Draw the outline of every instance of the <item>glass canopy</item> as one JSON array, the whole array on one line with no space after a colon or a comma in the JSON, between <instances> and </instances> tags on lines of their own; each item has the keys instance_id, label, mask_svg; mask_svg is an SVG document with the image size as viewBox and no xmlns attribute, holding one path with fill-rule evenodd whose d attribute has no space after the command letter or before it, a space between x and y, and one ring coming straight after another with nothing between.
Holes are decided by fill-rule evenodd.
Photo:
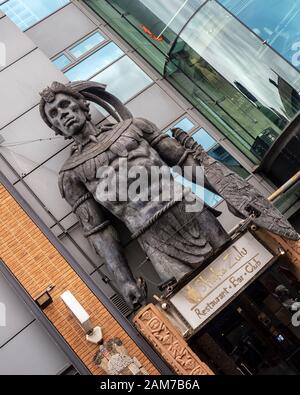
<instances>
[{"instance_id":1,"label":"glass canopy","mask_svg":"<svg viewBox=\"0 0 300 395\"><path fill-rule=\"evenodd\" d=\"M255 10L256 0L239 1L235 0L206 1L202 0L141 0L134 1L126 0L108 0L104 1L86 0L89 5L105 19L145 58L236 146L241 151L255 164L259 164L273 143L300 110L300 73L271 47L265 39L268 29L261 28L260 36L254 28L250 16ZM278 25L278 14L285 18L287 8L275 0L276 6L258 17L259 24L264 18L264 26ZM275 44L280 39L278 34L278 40L273 39L270 43L278 50ZM293 25L290 17L286 29ZM291 27L289 34L293 36L295 32Z\"/></svg>"}]
</instances>

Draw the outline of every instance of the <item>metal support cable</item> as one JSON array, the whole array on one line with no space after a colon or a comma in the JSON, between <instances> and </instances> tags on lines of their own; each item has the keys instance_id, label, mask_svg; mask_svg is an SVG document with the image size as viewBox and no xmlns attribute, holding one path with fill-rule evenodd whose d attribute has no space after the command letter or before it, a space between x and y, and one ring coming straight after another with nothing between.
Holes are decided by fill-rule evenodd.
<instances>
[{"instance_id":1,"label":"metal support cable","mask_svg":"<svg viewBox=\"0 0 300 395\"><path fill-rule=\"evenodd\" d=\"M57 139L62 139L62 137L58 136L56 137L52 137L41 139L28 140L12 142L11 143L3 144L0 143L0 147L9 148L32 143L37 142L49 141Z\"/></svg>"}]
</instances>

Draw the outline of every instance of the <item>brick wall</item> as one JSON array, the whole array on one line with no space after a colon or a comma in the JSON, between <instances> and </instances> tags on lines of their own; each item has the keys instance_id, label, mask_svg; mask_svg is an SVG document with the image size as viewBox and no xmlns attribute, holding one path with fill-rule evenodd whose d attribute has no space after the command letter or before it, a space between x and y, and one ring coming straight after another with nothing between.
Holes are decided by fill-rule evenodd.
<instances>
[{"instance_id":1,"label":"brick wall","mask_svg":"<svg viewBox=\"0 0 300 395\"><path fill-rule=\"evenodd\" d=\"M67 290L71 291L76 298L90 315L93 323L102 327L105 341L116 336L121 339L132 357L136 357L150 374L158 374L157 370L113 317L50 242L0 183L0 257L33 299L37 298L49 285L56 285L51 294L54 302L44 312L48 318L69 344L79 357L93 374L98 375L105 373L92 362L98 347L89 343L85 339L85 335L82 329L61 300L60 295Z\"/></svg>"}]
</instances>

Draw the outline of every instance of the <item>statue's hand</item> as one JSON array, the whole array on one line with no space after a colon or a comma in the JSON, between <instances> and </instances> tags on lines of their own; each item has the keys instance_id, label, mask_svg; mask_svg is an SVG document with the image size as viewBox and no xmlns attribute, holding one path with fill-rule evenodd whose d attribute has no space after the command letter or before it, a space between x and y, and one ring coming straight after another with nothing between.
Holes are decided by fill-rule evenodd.
<instances>
[{"instance_id":1,"label":"statue's hand","mask_svg":"<svg viewBox=\"0 0 300 395\"><path fill-rule=\"evenodd\" d=\"M123 295L126 301L131 308L135 308L139 305L141 305L145 304L147 291L145 282L140 279L138 279L136 283L134 282L129 281L124 284L124 290Z\"/></svg>"}]
</instances>

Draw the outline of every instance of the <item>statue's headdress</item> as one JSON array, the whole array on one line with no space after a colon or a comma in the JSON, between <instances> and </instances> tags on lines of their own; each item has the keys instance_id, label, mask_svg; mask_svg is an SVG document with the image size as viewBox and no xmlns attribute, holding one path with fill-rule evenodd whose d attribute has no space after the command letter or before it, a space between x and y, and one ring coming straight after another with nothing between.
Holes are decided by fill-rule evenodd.
<instances>
[{"instance_id":1,"label":"statue's headdress","mask_svg":"<svg viewBox=\"0 0 300 395\"><path fill-rule=\"evenodd\" d=\"M40 112L41 116L47 125L53 129L55 129L49 120L45 112L45 103L52 103L55 99L56 94L61 93L67 94L75 99L83 110L87 113L87 119L90 120L91 118L89 110L89 102L92 102L98 105L108 112L111 116L119 122L121 120L131 119L132 115L130 112L118 98L106 91L106 85L90 81L80 81L76 82L71 82L65 85L59 82L53 82L50 88L48 87L40 93L41 98L40 105ZM60 132L56 130L56 134Z\"/></svg>"}]
</instances>

